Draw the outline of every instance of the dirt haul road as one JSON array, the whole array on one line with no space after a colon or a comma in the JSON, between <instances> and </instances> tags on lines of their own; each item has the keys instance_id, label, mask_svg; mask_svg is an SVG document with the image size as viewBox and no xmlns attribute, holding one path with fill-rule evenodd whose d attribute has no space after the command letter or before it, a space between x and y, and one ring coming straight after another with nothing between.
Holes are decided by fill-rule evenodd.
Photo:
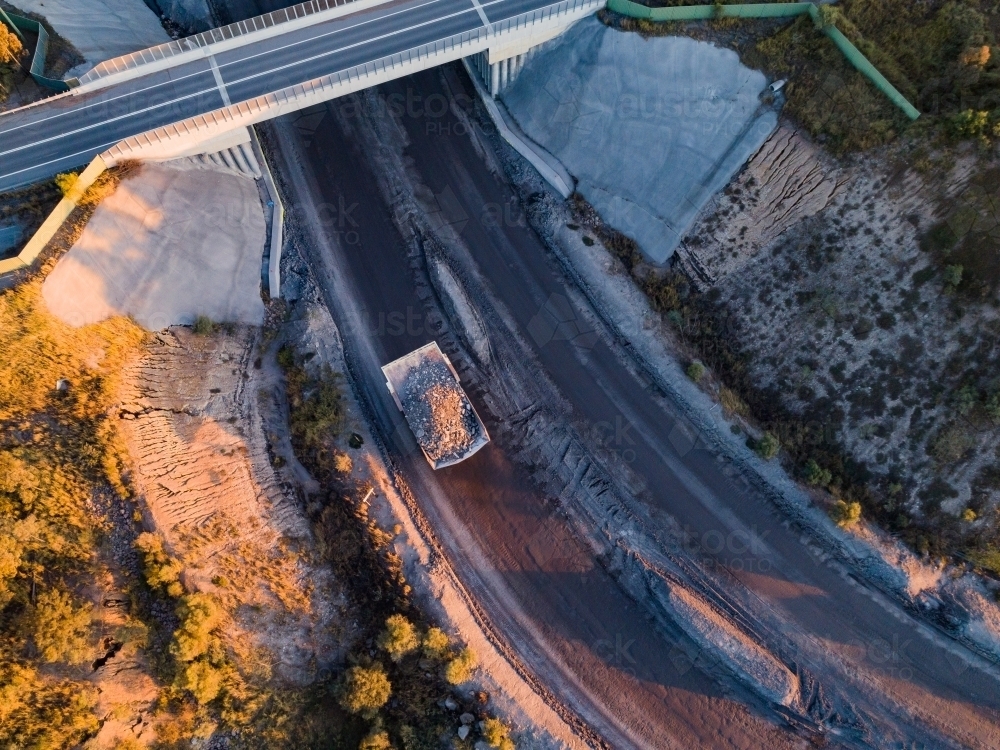
<instances>
[{"instance_id":1,"label":"dirt haul road","mask_svg":"<svg viewBox=\"0 0 1000 750\"><path fill-rule=\"evenodd\" d=\"M1000 683L992 670L844 570L740 476L733 462L701 442L649 378L637 374L537 235L525 224L519 202L498 171L490 140L468 135L469 124L449 97L464 81L454 68L446 77L434 70L386 86L360 100L339 100L275 123L273 132L299 235L344 336L350 372L395 465L462 581L475 597L488 623L536 678L614 747L803 747L804 738L821 732L834 747L995 747L1000 745ZM494 441L464 464L434 473L426 464L383 384L379 366L435 338L457 367ZM377 97L394 99L402 112L397 125Z\"/></svg>"}]
</instances>

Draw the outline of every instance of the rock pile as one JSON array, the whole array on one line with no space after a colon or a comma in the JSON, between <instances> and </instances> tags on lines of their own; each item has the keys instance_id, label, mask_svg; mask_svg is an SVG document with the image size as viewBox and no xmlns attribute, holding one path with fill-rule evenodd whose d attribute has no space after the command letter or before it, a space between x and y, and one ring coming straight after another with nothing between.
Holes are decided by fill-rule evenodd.
<instances>
[{"instance_id":1,"label":"rock pile","mask_svg":"<svg viewBox=\"0 0 1000 750\"><path fill-rule=\"evenodd\" d=\"M419 366L411 368L407 374L400 395L406 419L425 452L433 462L444 461L460 457L480 438L480 428L471 405L447 366L442 362L425 359Z\"/></svg>"}]
</instances>

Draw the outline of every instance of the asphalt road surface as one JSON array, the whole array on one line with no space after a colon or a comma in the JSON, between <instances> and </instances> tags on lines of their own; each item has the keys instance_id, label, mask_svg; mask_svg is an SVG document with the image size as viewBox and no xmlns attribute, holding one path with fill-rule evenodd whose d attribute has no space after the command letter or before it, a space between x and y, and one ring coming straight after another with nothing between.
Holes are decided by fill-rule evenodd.
<instances>
[{"instance_id":1,"label":"asphalt road surface","mask_svg":"<svg viewBox=\"0 0 1000 750\"><path fill-rule=\"evenodd\" d=\"M377 7L266 39L213 56L217 71L213 71L212 59L200 59L81 95L70 92L18 110L0 114L0 193L85 163L120 140L202 114L391 55L485 27L484 18L491 24L552 4L550 0L396 0Z\"/></svg>"},{"instance_id":2,"label":"asphalt road surface","mask_svg":"<svg viewBox=\"0 0 1000 750\"><path fill-rule=\"evenodd\" d=\"M640 494L653 516L672 517L686 530L686 550L730 590L719 593L756 623L768 623L769 645L803 681L802 710L786 725L780 712L734 682L709 653L700 652L679 632L652 622L647 608L623 592L613 570L582 543L507 440L497 440L466 463L433 473L420 456L385 388L379 366L437 337L442 329L429 309L426 268L397 230L368 155L362 155L332 114L335 102L304 126L285 119L275 125L294 146L281 149L287 178L297 161L305 163L304 179L290 178L294 205L360 206L351 216L356 237L316 227L302 229L328 234L314 245L311 260L334 316L343 324L365 310L372 327L344 326L348 359L370 414L462 579L516 655L540 681L615 747L797 747L820 726L833 746L1000 747L1000 685L990 668L964 658L961 649L819 556L764 497L732 477L732 467L708 450L681 445L672 436L679 415L623 364L625 354L599 336L583 347L569 340L535 341L528 328L552 294L574 300L573 288L536 234L521 221L478 222L485 206L519 206L511 187L489 169L457 118L447 111L430 130L424 118L403 116L410 169L428 191L453 203L450 210L470 218L460 232L490 290L532 350L526 354L571 406L573 418L591 424L626 425L630 463L644 487ZM383 87L384 94L398 97L449 96L438 72L428 71ZM477 384L470 393L493 436L510 430L487 416L491 384ZM393 316L407 322L395 333L376 324ZM573 308L576 319L587 320L587 310Z\"/></svg>"}]
</instances>

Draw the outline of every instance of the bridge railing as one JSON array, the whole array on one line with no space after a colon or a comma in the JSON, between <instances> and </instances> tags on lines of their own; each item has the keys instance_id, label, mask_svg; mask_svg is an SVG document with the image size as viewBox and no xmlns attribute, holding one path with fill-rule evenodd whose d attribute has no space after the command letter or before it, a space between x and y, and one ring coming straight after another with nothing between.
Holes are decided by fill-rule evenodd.
<instances>
[{"instance_id":1,"label":"bridge railing","mask_svg":"<svg viewBox=\"0 0 1000 750\"><path fill-rule=\"evenodd\" d=\"M322 13L347 6L363 0L312 0L296 5L180 39L107 60L94 67L79 79L81 85L92 83L109 76L118 74L179 55L202 49L221 42L260 32Z\"/></svg>"},{"instance_id":2,"label":"bridge railing","mask_svg":"<svg viewBox=\"0 0 1000 750\"><path fill-rule=\"evenodd\" d=\"M607 0L564 0L544 8L527 12L494 24L492 33L482 27L410 49L258 96L254 98L124 139L102 154L111 166L125 159L172 158L171 153L180 153L191 144L198 143L239 127L247 126L371 86L432 66L484 51L496 38L530 25L543 23L567 15L582 15L602 8Z\"/></svg>"}]
</instances>

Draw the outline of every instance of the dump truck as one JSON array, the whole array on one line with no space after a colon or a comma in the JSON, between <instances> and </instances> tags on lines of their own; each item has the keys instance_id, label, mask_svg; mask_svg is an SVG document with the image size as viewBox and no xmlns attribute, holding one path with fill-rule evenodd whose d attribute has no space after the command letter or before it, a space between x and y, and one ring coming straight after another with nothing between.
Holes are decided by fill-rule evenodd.
<instances>
[{"instance_id":1,"label":"dump truck","mask_svg":"<svg viewBox=\"0 0 1000 750\"><path fill-rule=\"evenodd\" d=\"M414 435L427 460L435 470L456 464L472 456L490 441L487 431L462 386L457 371L436 342L432 342L382 367L388 389Z\"/></svg>"}]
</instances>

